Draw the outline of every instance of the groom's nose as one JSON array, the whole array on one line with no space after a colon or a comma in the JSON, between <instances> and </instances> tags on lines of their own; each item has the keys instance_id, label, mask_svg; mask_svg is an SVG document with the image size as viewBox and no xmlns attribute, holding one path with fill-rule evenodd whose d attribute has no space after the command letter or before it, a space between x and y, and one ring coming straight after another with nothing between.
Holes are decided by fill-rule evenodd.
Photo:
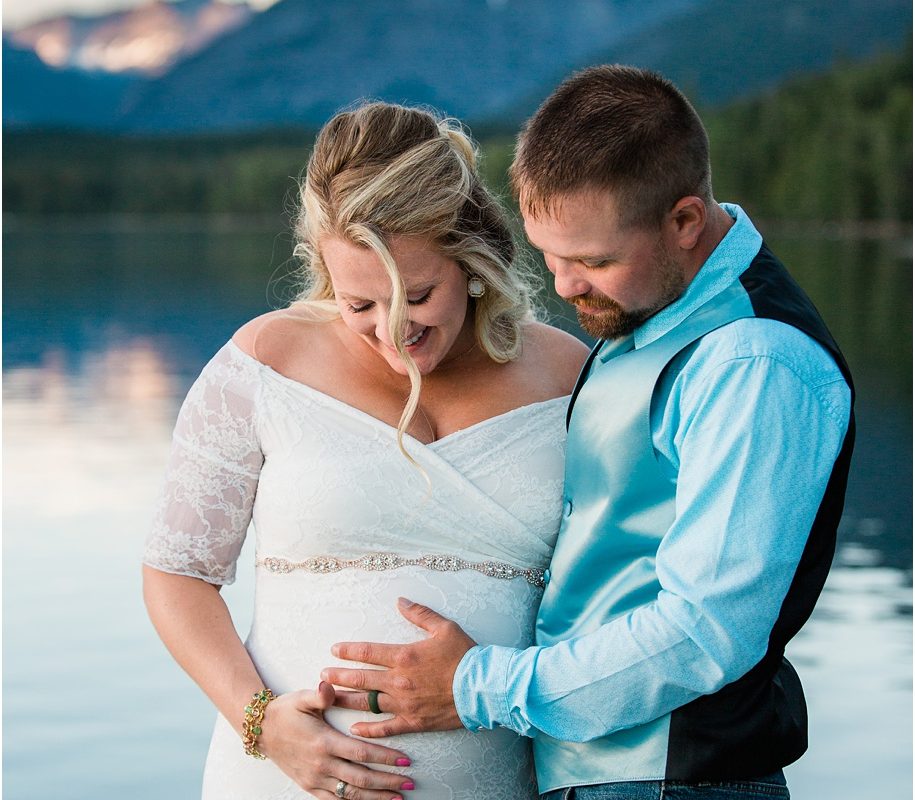
<instances>
[{"instance_id":1,"label":"groom's nose","mask_svg":"<svg viewBox=\"0 0 915 800\"><path fill-rule=\"evenodd\" d=\"M549 255L544 255L546 265L554 277L555 292L561 297L567 299L587 294L591 290L591 285L580 272L580 268L575 262Z\"/></svg>"}]
</instances>

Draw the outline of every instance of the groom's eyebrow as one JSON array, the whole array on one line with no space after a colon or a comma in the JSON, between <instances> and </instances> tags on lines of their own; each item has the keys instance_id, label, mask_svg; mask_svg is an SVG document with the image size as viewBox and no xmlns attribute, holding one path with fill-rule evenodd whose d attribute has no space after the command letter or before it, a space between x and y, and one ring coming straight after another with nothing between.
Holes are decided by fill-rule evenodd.
<instances>
[{"instance_id":1,"label":"groom's eyebrow","mask_svg":"<svg viewBox=\"0 0 915 800\"><path fill-rule=\"evenodd\" d=\"M587 266L592 265L598 265L607 262L614 261L615 257L611 254L601 255L590 254L586 255L568 255L552 254L565 261L573 261L583 263ZM544 250L532 242L528 238L528 243L538 252L543 256Z\"/></svg>"},{"instance_id":2,"label":"groom's eyebrow","mask_svg":"<svg viewBox=\"0 0 915 800\"><path fill-rule=\"evenodd\" d=\"M563 255L555 253L551 254L566 261L576 261L586 263L599 264L608 261L616 260L613 253L601 254L583 254ZM544 254L544 249L531 239L525 230L525 238L528 244L535 250L541 254Z\"/></svg>"}]
</instances>

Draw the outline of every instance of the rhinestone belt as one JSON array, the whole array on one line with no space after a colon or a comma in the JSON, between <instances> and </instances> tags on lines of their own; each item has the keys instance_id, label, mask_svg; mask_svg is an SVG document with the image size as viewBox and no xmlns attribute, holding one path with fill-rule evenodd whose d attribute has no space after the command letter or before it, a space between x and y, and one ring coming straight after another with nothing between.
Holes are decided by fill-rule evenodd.
<instances>
[{"instance_id":1,"label":"rhinestone belt","mask_svg":"<svg viewBox=\"0 0 915 800\"><path fill-rule=\"evenodd\" d=\"M319 574L327 574L350 568L372 571L388 570L406 566L418 566L441 572L455 572L463 570L474 570L493 578L506 579L522 577L531 585L538 588L544 588L544 570L535 568L522 569L497 561L471 562L448 555L425 555L415 558L406 558L392 553L372 553L353 559L343 559L327 556L317 556L298 562L276 557L257 558L256 565L276 574L283 574L298 570Z\"/></svg>"}]
</instances>

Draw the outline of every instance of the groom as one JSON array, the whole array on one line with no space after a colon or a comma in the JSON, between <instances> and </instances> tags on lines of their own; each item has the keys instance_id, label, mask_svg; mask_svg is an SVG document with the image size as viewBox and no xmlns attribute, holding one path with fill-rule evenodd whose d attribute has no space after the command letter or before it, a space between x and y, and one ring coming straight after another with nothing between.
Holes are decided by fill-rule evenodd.
<instances>
[{"instance_id":1,"label":"groom","mask_svg":"<svg viewBox=\"0 0 915 800\"><path fill-rule=\"evenodd\" d=\"M706 131L681 92L657 74L622 66L601 66L571 76L544 102L521 136L511 173L530 242L542 252L559 294L576 307L582 329L599 339L571 400L562 523L537 621L536 646L521 650L475 644L458 626L424 607L402 600L402 613L430 635L415 645L340 644L333 651L342 658L385 666L387 670L326 669L323 678L361 691L341 695L341 704L367 710L369 689L375 705L393 718L353 726L353 734L369 737L464 726L471 730L503 726L533 738L540 791L551 798L659 797L661 792L689 791L689 798L787 797L782 769L806 751L806 708L798 677L782 653L813 610L832 559L853 442L851 381L845 361L812 304L773 255L741 207L713 201Z\"/></svg>"}]
</instances>

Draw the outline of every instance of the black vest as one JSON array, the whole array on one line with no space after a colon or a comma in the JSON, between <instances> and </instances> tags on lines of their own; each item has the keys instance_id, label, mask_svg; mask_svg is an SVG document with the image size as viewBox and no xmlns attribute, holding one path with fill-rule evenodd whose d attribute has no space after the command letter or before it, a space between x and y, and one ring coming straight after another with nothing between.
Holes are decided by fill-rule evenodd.
<instances>
[{"instance_id":1,"label":"black vest","mask_svg":"<svg viewBox=\"0 0 915 800\"><path fill-rule=\"evenodd\" d=\"M711 695L701 697L672 712L667 770L669 779L745 778L768 774L798 759L807 750L807 724L806 705L798 676L783 654L787 643L809 618L827 577L835 551L837 530L843 507L855 435L854 412L796 572L770 636L768 650L764 658L746 675ZM773 319L794 326L821 344L832 356L854 395L853 381L845 359L812 302L765 245L740 278L757 317Z\"/></svg>"}]
</instances>

